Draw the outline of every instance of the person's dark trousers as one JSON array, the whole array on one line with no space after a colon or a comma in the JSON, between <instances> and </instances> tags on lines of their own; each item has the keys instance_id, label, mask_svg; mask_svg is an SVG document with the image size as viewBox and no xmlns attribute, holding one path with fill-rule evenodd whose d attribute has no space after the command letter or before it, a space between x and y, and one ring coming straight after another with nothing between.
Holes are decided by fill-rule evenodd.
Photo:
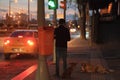
<instances>
[{"instance_id":1,"label":"person's dark trousers","mask_svg":"<svg viewBox=\"0 0 120 80\"><path fill-rule=\"evenodd\" d=\"M64 48L56 47L56 75L59 76L59 68L61 65L59 63L61 58L63 61L63 71L65 71L67 67L67 48Z\"/></svg>"}]
</instances>

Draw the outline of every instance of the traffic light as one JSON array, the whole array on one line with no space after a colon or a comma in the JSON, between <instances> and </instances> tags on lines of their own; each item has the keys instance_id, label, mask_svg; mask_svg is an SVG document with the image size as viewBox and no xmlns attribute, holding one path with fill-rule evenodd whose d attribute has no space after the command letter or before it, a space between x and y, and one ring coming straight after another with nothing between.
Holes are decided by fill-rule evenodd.
<instances>
[{"instance_id":1,"label":"traffic light","mask_svg":"<svg viewBox=\"0 0 120 80\"><path fill-rule=\"evenodd\" d=\"M66 2L64 1L60 1L60 8L65 9L66 9Z\"/></svg>"},{"instance_id":2,"label":"traffic light","mask_svg":"<svg viewBox=\"0 0 120 80\"><path fill-rule=\"evenodd\" d=\"M53 10L58 8L58 0L48 0L48 5L49 9L53 9Z\"/></svg>"}]
</instances>

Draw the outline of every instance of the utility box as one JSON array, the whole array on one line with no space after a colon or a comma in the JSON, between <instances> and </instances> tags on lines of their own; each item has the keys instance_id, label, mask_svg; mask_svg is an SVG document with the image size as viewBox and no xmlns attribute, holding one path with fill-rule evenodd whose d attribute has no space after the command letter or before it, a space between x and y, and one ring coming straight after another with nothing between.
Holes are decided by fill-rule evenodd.
<instances>
[{"instance_id":1,"label":"utility box","mask_svg":"<svg viewBox=\"0 0 120 80\"><path fill-rule=\"evenodd\" d=\"M38 30L39 46L39 54L42 55L46 56L51 55L53 54L54 50L54 28L52 27L39 27Z\"/></svg>"}]
</instances>

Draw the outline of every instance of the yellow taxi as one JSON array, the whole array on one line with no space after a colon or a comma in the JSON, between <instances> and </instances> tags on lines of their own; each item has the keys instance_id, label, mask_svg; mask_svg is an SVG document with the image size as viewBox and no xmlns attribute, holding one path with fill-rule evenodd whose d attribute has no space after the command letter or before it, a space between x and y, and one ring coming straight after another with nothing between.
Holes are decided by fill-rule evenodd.
<instances>
[{"instance_id":1,"label":"yellow taxi","mask_svg":"<svg viewBox=\"0 0 120 80\"><path fill-rule=\"evenodd\" d=\"M14 55L24 54L37 55L38 51L38 31L36 30L16 30L10 34L10 36L5 39L4 42L3 46L4 50L4 55L5 59L10 59L11 55L16 54Z\"/></svg>"}]
</instances>

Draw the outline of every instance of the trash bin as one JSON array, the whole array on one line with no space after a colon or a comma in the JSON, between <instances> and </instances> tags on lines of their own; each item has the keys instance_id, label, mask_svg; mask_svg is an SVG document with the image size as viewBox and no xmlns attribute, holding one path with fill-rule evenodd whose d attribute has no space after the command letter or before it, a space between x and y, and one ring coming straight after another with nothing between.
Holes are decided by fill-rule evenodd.
<instances>
[{"instance_id":1,"label":"trash bin","mask_svg":"<svg viewBox=\"0 0 120 80\"><path fill-rule=\"evenodd\" d=\"M38 27L38 31L39 45L39 54L42 55L46 55L44 56L48 55L52 55L54 51L54 28L52 27L40 27L39 29Z\"/></svg>"}]
</instances>

